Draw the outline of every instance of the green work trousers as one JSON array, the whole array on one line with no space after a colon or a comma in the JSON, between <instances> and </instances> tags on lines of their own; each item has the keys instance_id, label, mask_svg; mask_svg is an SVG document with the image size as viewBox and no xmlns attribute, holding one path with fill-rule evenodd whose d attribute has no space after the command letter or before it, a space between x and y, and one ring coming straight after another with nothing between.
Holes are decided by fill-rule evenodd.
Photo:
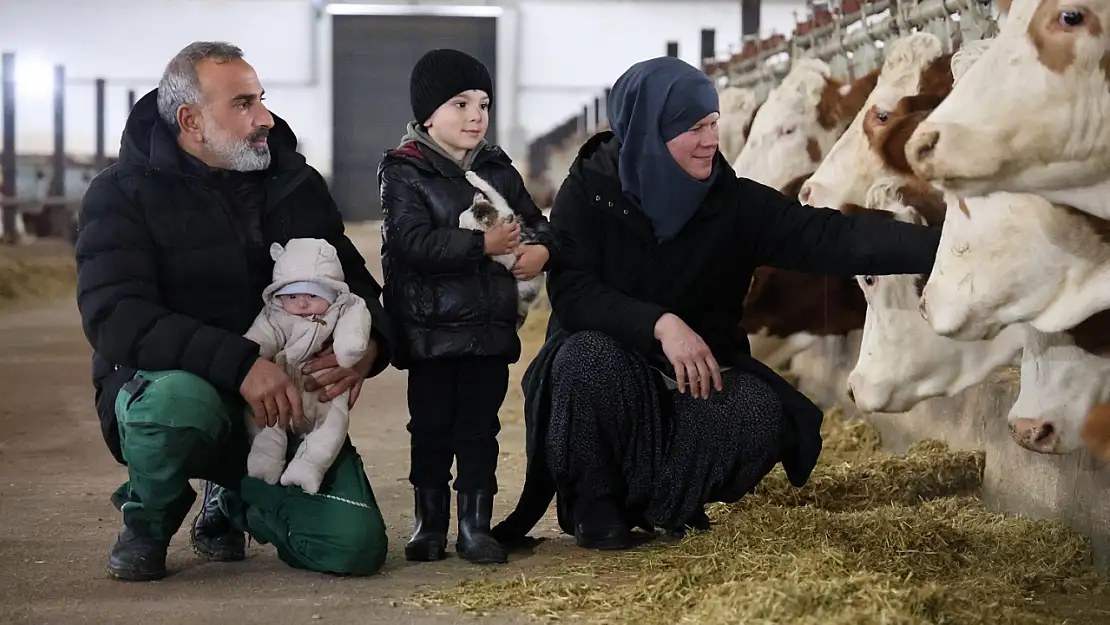
<instances>
[{"instance_id":1,"label":"green work trousers","mask_svg":"<svg viewBox=\"0 0 1110 625\"><path fill-rule=\"evenodd\" d=\"M386 560L387 542L384 523L360 457L348 439L326 476L317 495L305 493L300 487L275 485L244 475L249 445L245 422L245 402L236 394L221 393L204 379L184 371L140 371L118 394L115 405L123 455L128 467L128 479L111 497L128 525L168 542L182 524L197 496L188 479L201 478L227 487L219 506L231 517L234 524L261 543L273 543L281 560L296 568L345 575L369 575L378 571ZM289 458L300 441L290 435Z\"/></svg>"}]
</instances>

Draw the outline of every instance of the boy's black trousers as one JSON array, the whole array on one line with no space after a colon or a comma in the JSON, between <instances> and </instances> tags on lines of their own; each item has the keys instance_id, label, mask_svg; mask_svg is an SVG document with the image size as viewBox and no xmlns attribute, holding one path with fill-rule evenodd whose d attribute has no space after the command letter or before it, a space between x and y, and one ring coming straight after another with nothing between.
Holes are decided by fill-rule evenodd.
<instances>
[{"instance_id":1,"label":"boy's black trousers","mask_svg":"<svg viewBox=\"0 0 1110 625\"><path fill-rule=\"evenodd\" d=\"M508 390L509 366L505 358L476 357L421 361L410 364L408 375L408 402L410 418L407 428L411 436L410 483L417 488L443 488L451 481L451 460L456 459L458 476L454 483L454 490L465 492L480 490L496 492L497 483L495 474L499 450L497 438L500 428L498 413Z\"/></svg>"}]
</instances>

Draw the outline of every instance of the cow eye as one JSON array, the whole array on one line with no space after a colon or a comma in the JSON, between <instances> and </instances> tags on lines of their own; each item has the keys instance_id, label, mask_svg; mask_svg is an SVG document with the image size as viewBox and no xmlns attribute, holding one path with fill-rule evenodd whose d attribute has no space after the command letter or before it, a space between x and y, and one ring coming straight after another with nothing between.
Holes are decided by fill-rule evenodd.
<instances>
[{"instance_id":1,"label":"cow eye","mask_svg":"<svg viewBox=\"0 0 1110 625\"><path fill-rule=\"evenodd\" d=\"M863 279L864 283L868 286L874 286L875 282L876 281L874 276L870 275L867 275L863 277Z\"/></svg>"},{"instance_id":2,"label":"cow eye","mask_svg":"<svg viewBox=\"0 0 1110 625\"><path fill-rule=\"evenodd\" d=\"M889 120L889 113L886 111L877 111L876 116L877 120L884 123Z\"/></svg>"},{"instance_id":3,"label":"cow eye","mask_svg":"<svg viewBox=\"0 0 1110 625\"><path fill-rule=\"evenodd\" d=\"M1075 27L1081 25L1084 21L1084 15L1082 11L1076 10L1066 10L1059 13L1058 20L1060 24L1069 27Z\"/></svg>"}]
</instances>

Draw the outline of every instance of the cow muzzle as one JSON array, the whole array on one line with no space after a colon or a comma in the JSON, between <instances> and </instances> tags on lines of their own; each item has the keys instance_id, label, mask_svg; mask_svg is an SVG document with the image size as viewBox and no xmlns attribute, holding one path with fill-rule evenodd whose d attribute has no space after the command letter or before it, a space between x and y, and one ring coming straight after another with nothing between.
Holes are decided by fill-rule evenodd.
<instances>
[{"instance_id":1,"label":"cow muzzle","mask_svg":"<svg viewBox=\"0 0 1110 625\"><path fill-rule=\"evenodd\" d=\"M1060 443L1060 437L1059 432L1052 422L1041 419L1016 418L1010 421L1009 426L1011 436L1018 445L1028 450L1044 454L1057 454Z\"/></svg>"}]
</instances>

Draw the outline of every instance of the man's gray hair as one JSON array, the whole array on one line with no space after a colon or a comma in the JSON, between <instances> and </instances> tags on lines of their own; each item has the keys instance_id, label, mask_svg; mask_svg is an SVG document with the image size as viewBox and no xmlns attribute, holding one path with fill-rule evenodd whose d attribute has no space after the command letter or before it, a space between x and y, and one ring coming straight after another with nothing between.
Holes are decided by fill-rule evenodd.
<instances>
[{"instance_id":1,"label":"man's gray hair","mask_svg":"<svg viewBox=\"0 0 1110 625\"><path fill-rule=\"evenodd\" d=\"M195 105L201 103L201 91L196 67L202 60L209 59L222 63L244 58L242 50L237 46L224 42L197 41L190 44L177 53L167 65L159 84L157 102L159 115L175 134L180 131L177 119L177 111L183 105Z\"/></svg>"}]
</instances>

